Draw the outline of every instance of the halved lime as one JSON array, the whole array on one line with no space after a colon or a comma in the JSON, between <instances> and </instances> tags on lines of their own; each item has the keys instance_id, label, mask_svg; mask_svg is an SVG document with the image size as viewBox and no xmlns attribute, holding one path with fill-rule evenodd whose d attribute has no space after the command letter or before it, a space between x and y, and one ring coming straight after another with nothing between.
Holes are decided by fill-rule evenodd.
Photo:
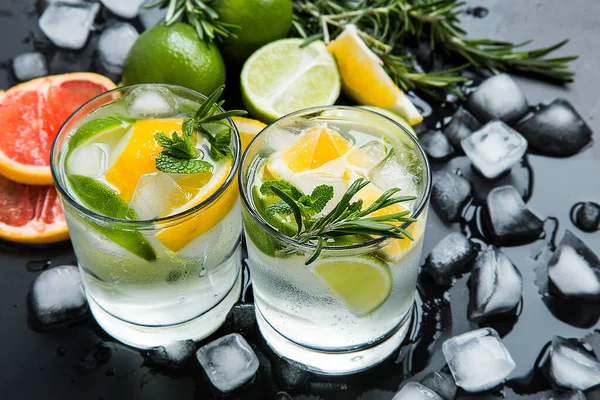
<instances>
[{"instance_id":1,"label":"halved lime","mask_svg":"<svg viewBox=\"0 0 600 400\"><path fill-rule=\"evenodd\" d=\"M282 116L297 110L313 106L332 105L338 98L341 86L341 82L335 59L327 50L322 41L315 41L301 48L304 39L294 39L282 39L271 43L257 50L245 63L241 75L241 87L244 104L252 116L264 122L270 122Z\"/></svg>"},{"instance_id":2,"label":"halved lime","mask_svg":"<svg viewBox=\"0 0 600 400\"><path fill-rule=\"evenodd\" d=\"M92 178L81 175L71 174L67 176L71 189L81 202L85 206L103 215L121 219L136 219L135 212L129 208L127 203L120 198L115 192L100 182ZM152 261L156 259L156 255L154 250L139 231L129 231L118 228L113 228L105 225L101 225L89 220L85 220L88 224L117 244L136 255L148 261Z\"/></svg>"},{"instance_id":3,"label":"halved lime","mask_svg":"<svg viewBox=\"0 0 600 400\"><path fill-rule=\"evenodd\" d=\"M316 274L323 278L333 292L342 299L350 311L358 317L366 316L380 307L389 298L393 285L393 279L389 267L384 261L372 256L356 256L352 257L330 257L320 258L312 265Z\"/></svg>"}]
</instances>

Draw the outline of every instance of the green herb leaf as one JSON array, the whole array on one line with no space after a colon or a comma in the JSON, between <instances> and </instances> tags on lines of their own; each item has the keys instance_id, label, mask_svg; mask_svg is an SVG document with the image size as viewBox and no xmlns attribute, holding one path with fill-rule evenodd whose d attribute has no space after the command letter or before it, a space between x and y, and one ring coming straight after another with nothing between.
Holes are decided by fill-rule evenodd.
<instances>
[{"instance_id":1,"label":"green herb leaf","mask_svg":"<svg viewBox=\"0 0 600 400\"><path fill-rule=\"evenodd\" d=\"M269 215L279 214L288 215L286 214L291 214L293 211L288 204L283 201L284 200L280 200L266 207L265 210Z\"/></svg>"},{"instance_id":2,"label":"green herb leaf","mask_svg":"<svg viewBox=\"0 0 600 400\"><path fill-rule=\"evenodd\" d=\"M186 160L191 160L196 158L200 155L191 141L190 137L186 134L182 134L181 138L176 132L173 132L171 138L161 132L154 135L155 139L160 146L163 147L161 154L167 155L174 158L178 158Z\"/></svg>"},{"instance_id":3,"label":"green herb leaf","mask_svg":"<svg viewBox=\"0 0 600 400\"><path fill-rule=\"evenodd\" d=\"M232 156L232 152L230 147L231 139L231 129L232 128L228 127L220 131L215 135L213 143L211 143L211 158L216 161L218 161L226 157Z\"/></svg>"},{"instance_id":4,"label":"green herb leaf","mask_svg":"<svg viewBox=\"0 0 600 400\"><path fill-rule=\"evenodd\" d=\"M262 184L260 190L261 194L269 196L277 195L276 194L273 189L276 188L288 194L291 198L295 200L299 200L304 194L300 189L288 182L283 180L274 180L270 181L267 181Z\"/></svg>"},{"instance_id":5,"label":"green herb leaf","mask_svg":"<svg viewBox=\"0 0 600 400\"><path fill-rule=\"evenodd\" d=\"M312 208L315 214L321 212L327 204L333 197L334 191L333 187L330 185L318 185L313 191L310 198L312 204Z\"/></svg>"},{"instance_id":6,"label":"green herb leaf","mask_svg":"<svg viewBox=\"0 0 600 400\"><path fill-rule=\"evenodd\" d=\"M156 168L160 171L169 173L184 174L192 174L206 172L211 172L213 169L212 165L206 161L193 159L185 159L173 157L163 152L157 155L156 160Z\"/></svg>"}]
</instances>

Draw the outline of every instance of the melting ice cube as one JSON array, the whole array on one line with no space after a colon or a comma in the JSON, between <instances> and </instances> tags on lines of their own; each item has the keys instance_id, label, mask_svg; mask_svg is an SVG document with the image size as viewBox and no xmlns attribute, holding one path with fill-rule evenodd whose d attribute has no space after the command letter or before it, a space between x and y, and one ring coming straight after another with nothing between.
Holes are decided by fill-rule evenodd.
<instances>
[{"instance_id":1,"label":"melting ice cube","mask_svg":"<svg viewBox=\"0 0 600 400\"><path fill-rule=\"evenodd\" d=\"M467 137L480 128L481 128L481 123L468 111L462 107L458 108L449 124L444 128L444 132L448 138L450 142L456 149L460 149L460 142Z\"/></svg>"},{"instance_id":2,"label":"melting ice cube","mask_svg":"<svg viewBox=\"0 0 600 400\"><path fill-rule=\"evenodd\" d=\"M522 278L519 271L505 254L494 246L488 246L475 260L470 283L471 297L469 305L469 318L475 320L493 315L506 313L514 310L521 301L523 286Z\"/></svg>"},{"instance_id":3,"label":"melting ice cube","mask_svg":"<svg viewBox=\"0 0 600 400\"><path fill-rule=\"evenodd\" d=\"M486 178L493 179L499 176L510 169L521 160L527 149L527 141L516 131L500 121L492 121L476 132L461 141L461 146L475 168L483 174Z\"/></svg>"},{"instance_id":4,"label":"melting ice cube","mask_svg":"<svg viewBox=\"0 0 600 400\"><path fill-rule=\"evenodd\" d=\"M489 192L486 203L487 207L486 210L489 221L491 233L497 244L502 245L511 245L528 243L537 239L543 231L543 222L528 209L516 189L513 186L508 185L496 188Z\"/></svg>"},{"instance_id":5,"label":"melting ice cube","mask_svg":"<svg viewBox=\"0 0 600 400\"><path fill-rule=\"evenodd\" d=\"M18 55L12 60L12 66L14 74L20 81L24 81L48 75L48 67L46 59L43 54L36 52L29 52Z\"/></svg>"},{"instance_id":6,"label":"melting ice cube","mask_svg":"<svg viewBox=\"0 0 600 400\"><path fill-rule=\"evenodd\" d=\"M95 178L103 175L107 169L108 163L108 153L105 145L101 144L92 143L90 144L84 144L74 149L67 162L67 166L69 173L82 175Z\"/></svg>"},{"instance_id":7,"label":"melting ice cube","mask_svg":"<svg viewBox=\"0 0 600 400\"><path fill-rule=\"evenodd\" d=\"M548 369L548 376L557 386L568 389L584 390L600 384L600 361L583 348L580 342L576 340L571 340L556 336L552 339Z\"/></svg>"},{"instance_id":8,"label":"melting ice cube","mask_svg":"<svg viewBox=\"0 0 600 400\"><path fill-rule=\"evenodd\" d=\"M138 219L147 220L166 216L176 208L184 204L191 199L191 194L182 188L177 183L169 174L161 172L156 172L142 175L139 180L129 204L129 208L133 209L136 213Z\"/></svg>"},{"instance_id":9,"label":"melting ice cube","mask_svg":"<svg viewBox=\"0 0 600 400\"><path fill-rule=\"evenodd\" d=\"M368 172L380 163L386 156L388 152L386 147L381 141L371 141L349 152L346 157L349 164L357 168Z\"/></svg>"},{"instance_id":10,"label":"melting ice cube","mask_svg":"<svg viewBox=\"0 0 600 400\"><path fill-rule=\"evenodd\" d=\"M454 155L454 149L446 136L440 131L429 131L419 137L419 141L421 145L430 159L436 161L446 161Z\"/></svg>"},{"instance_id":11,"label":"melting ice cube","mask_svg":"<svg viewBox=\"0 0 600 400\"><path fill-rule=\"evenodd\" d=\"M596 254L578 238L567 229L564 236L559 244L558 248L549 261L548 267L549 287L550 292L554 293L564 298L582 301L596 302L600 302L600 260Z\"/></svg>"},{"instance_id":12,"label":"melting ice cube","mask_svg":"<svg viewBox=\"0 0 600 400\"><path fill-rule=\"evenodd\" d=\"M153 348L148 351L148 355L151 360L157 364L176 369L183 368L192 357L196 351L196 346L193 340L186 340L182 341L174 341L158 347Z\"/></svg>"},{"instance_id":13,"label":"melting ice cube","mask_svg":"<svg viewBox=\"0 0 600 400\"><path fill-rule=\"evenodd\" d=\"M218 390L224 393L229 393L252 379L259 367L259 361L256 355L252 349L241 335L235 333L224 336L209 343L199 349L196 355L198 360L210 381Z\"/></svg>"},{"instance_id":14,"label":"melting ice cube","mask_svg":"<svg viewBox=\"0 0 600 400\"><path fill-rule=\"evenodd\" d=\"M127 95L126 100L130 114L135 117L144 118L153 117L164 117L172 115L177 112L177 102L168 90L158 87L140 87L135 89Z\"/></svg>"},{"instance_id":15,"label":"melting ice cube","mask_svg":"<svg viewBox=\"0 0 600 400\"><path fill-rule=\"evenodd\" d=\"M108 72L115 74L121 74L125 59L131 48L139 36L137 30L131 25L127 23L119 23L104 30L100 36L97 49L100 62L104 69Z\"/></svg>"},{"instance_id":16,"label":"melting ice cube","mask_svg":"<svg viewBox=\"0 0 600 400\"><path fill-rule=\"evenodd\" d=\"M455 399L457 390L457 386L455 382L453 377L448 373L444 372L433 372L428 374L422 379L420 383L425 386L431 389L435 392L441 397L445 400L451 400Z\"/></svg>"},{"instance_id":17,"label":"melting ice cube","mask_svg":"<svg viewBox=\"0 0 600 400\"><path fill-rule=\"evenodd\" d=\"M298 141L298 135L294 130L283 127L271 126L266 134L265 140L265 144L269 147L275 152L284 150L293 145Z\"/></svg>"},{"instance_id":18,"label":"melting ice cube","mask_svg":"<svg viewBox=\"0 0 600 400\"><path fill-rule=\"evenodd\" d=\"M401 190L397 195L404 196L414 196L417 192L415 185L415 180L419 178L414 174L421 172L413 170L420 167L420 163L415 162L416 155L413 150L403 149L395 149L390 155L376 167L372 174L371 180L375 186L384 191L394 188L400 188Z\"/></svg>"},{"instance_id":19,"label":"melting ice cube","mask_svg":"<svg viewBox=\"0 0 600 400\"><path fill-rule=\"evenodd\" d=\"M575 154L591 141L592 132L590 128L569 102L566 99L558 98L548 105L543 105L529 117L524 120L517 125L516 129L525 136L532 147L544 154L555 156L569 156Z\"/></svg>"},{"instance_id":20,"label":"melting ice cube","mask_svg":"<svg viewBox=\"0 0 600 400\"><path fill-rule=\"evenodd\" d=\"M106 7L113 13L118 16L123 18L130 19L135 18L138 14L140 7L145 0L100 0L102 4Z\"/></svg>"},{"instance_id":21,"label":"melting ice cube","mask_svg":"<svg viewBox=\"0 0 600 400\"><path fill-rule=\"evenodd\" d=\"M443 400L439 395L432 390L425 386L419 383L415 382L409 382L404 385L400 391L394 396L392 400Z\"/></svg>"},{"instance_id":22,"label":"melting ice cube","mask_svg":"<svg viewBox=\"0 0 600 400\"><path fill-rule=\"evenodd\" d=\"M517 121L527 113L528 107L527 101L523 93L513 80L506 74L499 74L488 79L481 83L477 90L469 96L467 103L468 108L483 122L487 122L494 119L498 119L510 124Z\"/></svg>"},{"instance_id":23,"label":"melting ice cube","mask_svg":"<svg viewBox=\"0 0 600 400\"><path fill-rule=\"evenodd\" d=\"M40 17L39 22L40 28L43 32L56 46L75 50L84 47L95 18L99 11L100 5L96 3L69 4L65 3L53 3L48 6Z\"/></svg>"},{"instance_id":24,"label":"melting ice cube","mask_svg":"<svg viewBox=\"0 0 600 400\"><path fill-rule=\"evenodd\" d=\"M515 368L515 363L500 339L496 331L490 328L484 328L460 335L447 340L443 344L442 349L449 367L457 385L469 392L479 392L493 388L502 383Z\"/></svg>"},{"instance_id":25,"label":"melting ice cube","mask_svg":"<svg viewBox=\"0 0 600 400\"><path fill-rule=\"evenodd\" d=\"M456 221L460 218L462 210L470 197L472 192L472 185L468 180L459 175L443 171L433 173L432 195L431 193L432 203L439 216L446 222L452 222Z\"/></svg>"},{"instance_id":26,"label":"melting ice cube","mask_svg":"<svg viewBox=\"0 0 600 400\"><path fill-rule=\"evenodd\" d=\"M80 318L86 315L88 311L87 302L84 295L80 273L77 267L73 266L60 266L42 272L35 280L32 285L30 293L30 303L32 311L37 320L43 326L49 326Z\"/></svg>"},{"instance_id":27,"label":"melting ice cube","mask_svg":"<svg viewBox=\"0 0 600 400\"><path fill-rule=\"evenodd\" d=\"M142 25L145 30L149 29L153 27L163 20L166 14L167 8L153 7L149 8L145 6L157 3L153 0L147 0L139 9L139 18Z\"/></svg>"},{"instance_id":28,"label":"melting ice cube","mask_svg":"<svg viewBox=\"0 0 600 400\"><path fill-rule=\"evenodd\" d=\"M477 248L472 242L459 232L453 232L436 244L427 258L424 269L434 280L437 284L444 285L449 285L452 281L452 277L464 268L474 259L477 254Z\"/></svg>"}]
</instances>

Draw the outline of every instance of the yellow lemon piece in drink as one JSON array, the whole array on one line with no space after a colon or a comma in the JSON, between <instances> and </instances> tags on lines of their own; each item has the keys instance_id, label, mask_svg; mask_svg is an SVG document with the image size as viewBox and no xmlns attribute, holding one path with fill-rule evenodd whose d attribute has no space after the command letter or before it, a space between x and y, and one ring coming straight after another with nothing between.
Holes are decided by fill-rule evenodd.
<instances>
[{"instance_id":1,"label":"yellow lemon piece in drink","mask_svg":"<svg viewBox=\"0 0 600 400\"><path fill-rule=\"evenodd\" d=\"M242 146L242 151L246 149L255 136L263 130L267 126L263 122L253 119L242 117L237 116L233 116L232 119L240 135Z\"/></svg>"},{"instance_id":2,"label":"yellow lemon piece in drink","mask_svg":"<svg viewBox=\"0 0 600 400\"><path fill-rule=\"evenodd\" d=\"M176 252L180 250L192 240L209 231L219 223L234 207L238 197L238 191L236 183L232 181L220 196L212 202L192 216L175 225L163 229L155 236L159 241L171 250ZM224 185L231 170L232 166L231 158L217 166L211 177L205 185L195 189L199 191L191 200L175 209L170 214L176 214L194 207L207 200ZM192 179L185 177L183 183L179 181L177 182L185 188L186 179Z\"/></svg>"},{"instance_id":3,"label":"yellow lemon piece in drink","mask_svg":"<svg viewBox=\"0 0 600 400\"><path fill-rule=\"evenodd\" d=\"M396 113L405 119L412 125L420 123L423 119L419 112L409 99L393 81L384 69L382 60L373 53L358 34L357 28L353 25L349 24L339 36L327 45L327 50L335 57L342 80L342 87L347 94L359 103L383 108Z\"/></svg>"},{"instance_id":4,"label":"yellow lemon piece in drink","mask_svg":"<svg viewBox=\"0 0 600 400\"><path fill-rule=\"evenodd\" d=\"M157 143L154 137L155 134L161 132L169 136L175 131L181 134L182 123L182 119L149 119L147 120L140 120L135 123L133 127L123 138L114 153L116 157L108 169L105 176L106 181L118 190L119 197L128 202L131 200L137 184L141 176L148 173L157 172L155 161L157 155L162 151L162 147Z\"/></svg>"},{"instance_id":5,"label":"yellow lemon piece in drink","mask_svg":"<svg viewBox=\"0 0 600 400\"><path fill-rule=\"evenodd\" d=\"M393 287L393 279L388 266L384 261L372 256L358 256L354 257L326 257L318 259L312 266L314 272L324 280L332 291L341 299L352 313L359 317L365 316L376 310L388 299Z\"/></svg>"}]
</instances>

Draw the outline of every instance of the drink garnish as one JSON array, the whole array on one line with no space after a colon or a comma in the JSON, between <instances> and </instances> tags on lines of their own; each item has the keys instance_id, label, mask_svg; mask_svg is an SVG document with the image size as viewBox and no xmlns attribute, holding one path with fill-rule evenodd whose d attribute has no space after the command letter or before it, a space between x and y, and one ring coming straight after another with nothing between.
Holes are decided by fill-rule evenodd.
<instances>
[{"instance_id":1,"label":"drink garnish","mask_svg":"<svg viewBox=\"0 0 600 400\"><path fill-rule=\"evenodd\" d=\"M169 173L190 174L212 171L212 165L206 161L199 159L203 154L196 149L190 138L197 133L202 134L208 141L210 145L210 157L215 161L219 161L224 158L233 155L230 148L232 127L225 121L228 117L246 115L244 110L235 110L220 112L220 107L224 104L223 100L217 102L224 90L224 86L221 86L210 95L199 108L193 117L183 119L181 138L177 133L173 132L170 138L163 133L158 133L154 136L156 141L164 149L156 156L156 168L160 171Z\"/></svg>"},{"instance_id":2,"label":"drink garnish","mask_svg":"<svg viewBox=\"0 0 600 400\"><path fill-rule=\"evenodd\" d=\"M261 187L261 193L275 195L282 199L267 207L266 212L272 214L292 214L297 224L297 232L293 237L300 243L316 242L316 247L313 253L304 261L306 266L318 258L327 240L343 236L360 235L414 240L413 236L397 223L416 223L416 219L409 217L410 210L373 216L372 213L398 203L415 200L414 196L394 196L401 189L393 188L386 191L370 205L364 208L362 199L351 201L359 191L371 183L363 178L358 178L353 182L334 208L328 213L323 216L317 216L333 196L333 187L329 185L320 185L315 188L311 195L307 195L289 182L279 180L264 182Z\"/></svg>"}]
</instances>

